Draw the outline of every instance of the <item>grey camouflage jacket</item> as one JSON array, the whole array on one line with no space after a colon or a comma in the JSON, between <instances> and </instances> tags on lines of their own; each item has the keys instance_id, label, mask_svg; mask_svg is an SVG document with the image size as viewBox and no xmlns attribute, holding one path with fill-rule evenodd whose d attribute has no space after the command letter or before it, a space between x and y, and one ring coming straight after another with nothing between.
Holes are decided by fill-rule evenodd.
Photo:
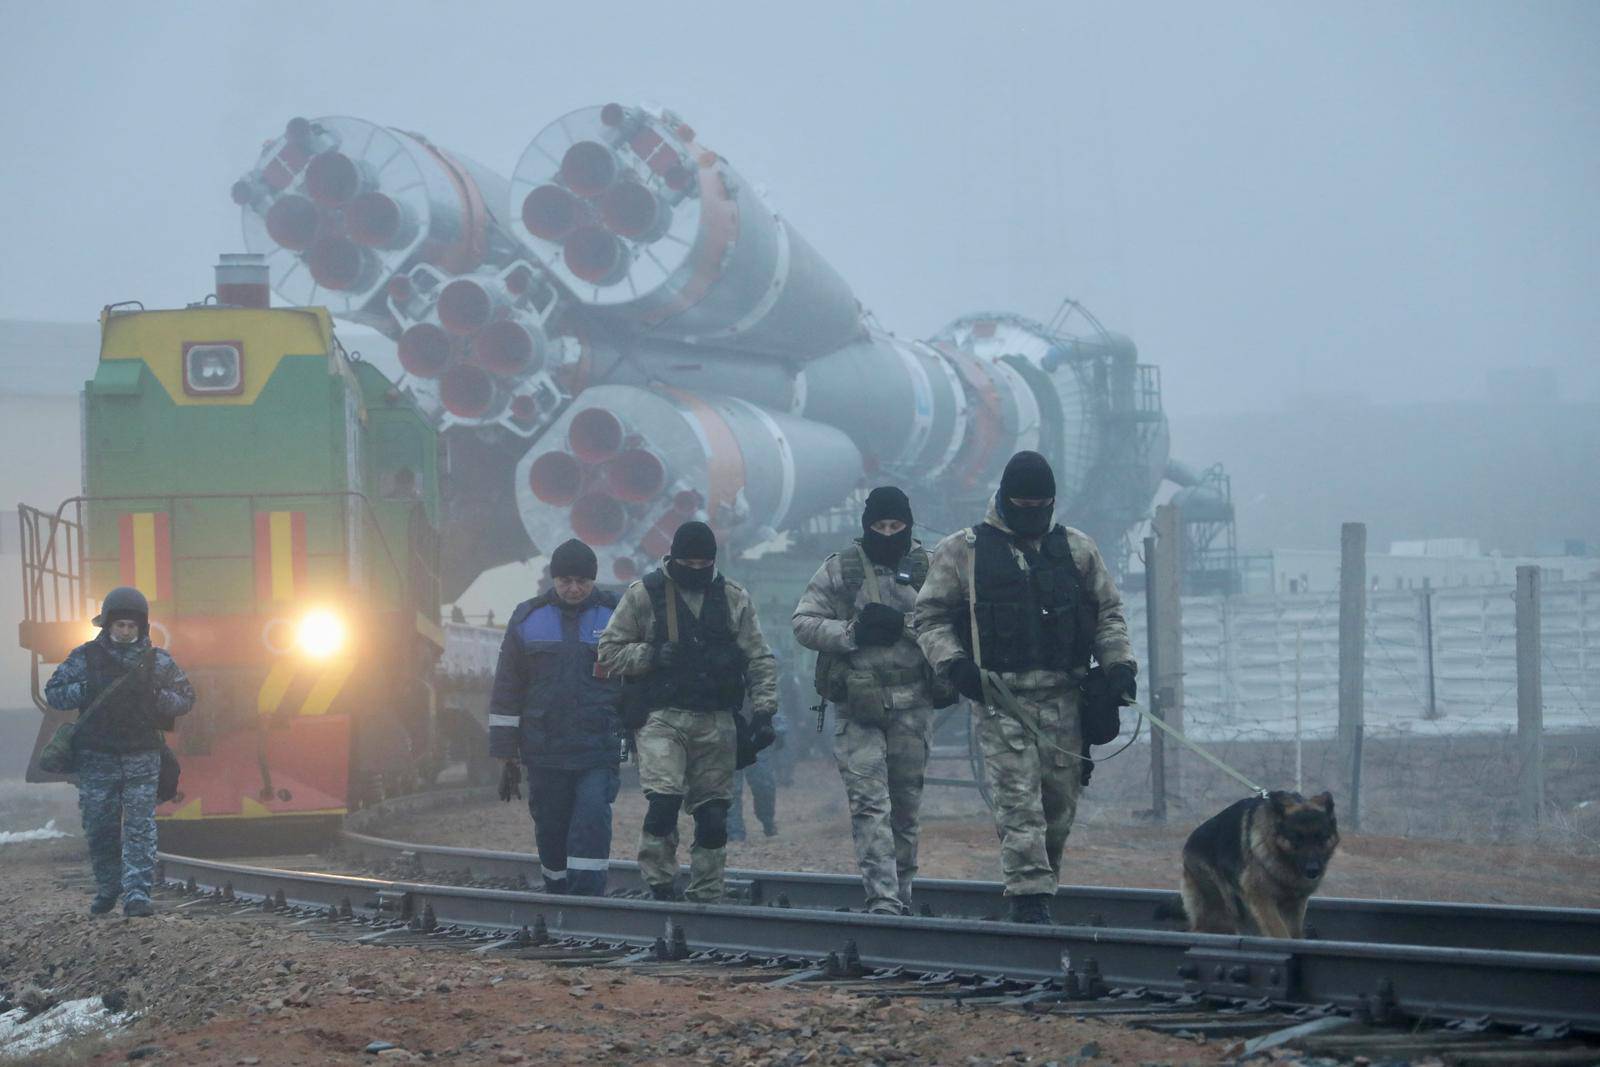
<instances>
[{"instance_id":1,"label":"grey camouflage jacket","mask_svg":"<svg viewBox=\"0 0 1600 1067\"><path fill-rule=\"evenodd\" d=\"M883 686L888 706L898 711L931 705L925 674L926 662L911 626L918 593L911 585L896 583L894 568L871 564L878 581L882 603L906 614L906 628L898 642L889 646L859 646L855 639L855 616L870 600L866 582L849 598L838 554L829 556L816 572L798 602L792 620L794 635L800 644L815 651L847 655L852 667L886 673L913 671L922 676L916 680Z\"/></svg>"},{"instance_id":2,"label":"grey camouflage jacket","mask_svg":"<svg viewBox=\"0 0 1600 1067\"><path fill-rule=\"evenodd\" d=\"M915 603L915 626L918 643L930 663L943 675L954 660L967 656L958 636L958 625L969 612L969 585L976 535L970 527L947 536L933 550L928 576ZM1081 531L1066 527L1069 547L1085 587L1098 604L1098 623L1092 642L1095 658L1100 664L1126 663L1136 665L1123 613L1121 596L1094 541ZM1017 673L1004 671L1001 676L1012 690L1033 691L1063 687L1070 681L1067 671L1037 670ZM984 522L1010 534L992 501ZM1021 553L1013 548L1019 566L1027 567Z\"/></svg>"},{"instance_id":3,"label":"grey camouflage jacket","mask_svg":"<svg viewBox=\"0 0 1600 1067\"><path fill-rule=\"evenodd\" d=\"M637 676L648 672L654 643L654 614L649 593L640 580L629 586L599 638L597 653L599 663L611 676ZM723 580L736 641L747 662L747 691L752 715L775 715L778 710L776 666L772 652L761 630L754 604L746 589L731 580ZM686 606L698 619L704 602L704 593L680 588L679 592Z\"/></svg>"}]
</instances>

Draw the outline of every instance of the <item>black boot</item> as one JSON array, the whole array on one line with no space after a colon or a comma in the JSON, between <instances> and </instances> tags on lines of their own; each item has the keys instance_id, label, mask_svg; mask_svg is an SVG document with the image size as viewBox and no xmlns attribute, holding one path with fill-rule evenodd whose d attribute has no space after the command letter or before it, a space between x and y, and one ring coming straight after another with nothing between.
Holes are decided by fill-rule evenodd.
<instances>
[{"instance_id":1,"label":"black boot","mask_svg":"<svg viewBox=\"0 0 1600 1067\"><path fill-rule=\"evenodd\" d=\"M97 894L91 904L89 910L91 915L102 915L111 911L115 908L118 898L118 894L107 895Z\"/></svg>"},{"instance_id":2,"label":"black boot","mask_svg":"<svg viewBox=\"0 0 1600 1067\"><path fill-rule=\"evenodd\" d=\"M1043 925L1051 925L1053 921L1049 909L1050 896L1046 894L1024 894L1010 897L1010 908L1009 921L1016 923Z\"/></svg>"},{"instance_id":3,"label":"black boot","mask_svg":"<svg viewBox=\"0 0 1600 1067\"><path fill-rule=\"evenodd\" d=\"M772 837L777 835L778 831L774 818L761 819L765 836Z\"/></svg>"},{"instance_id":4,"label":"black boot","mask_svg":"<svg viewBox=\"0 0 1600 1067\"><path fill-rule=\"evenodd\" d=\"M652 899L662 901L673 901L677 899L673 884L667 884L661 885L651 884L648 886Z\"/></svg>"},{"instance_id":5,"label":"black boot","mask_svg":"<svg viewBox=\"0 0 1600 1067\"><path fill-rule=\"evenodd\" d=\"M154 908L150 901L141 899L125 902L124 909L125 917L149 917L155 914Z\"/></svg>"}]
</instances>

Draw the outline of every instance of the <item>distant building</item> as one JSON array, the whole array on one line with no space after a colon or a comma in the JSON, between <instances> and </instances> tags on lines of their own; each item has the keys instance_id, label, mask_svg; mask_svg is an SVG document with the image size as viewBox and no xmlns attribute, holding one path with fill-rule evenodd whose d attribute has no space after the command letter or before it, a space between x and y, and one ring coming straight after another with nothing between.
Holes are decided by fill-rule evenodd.
<instances>
[{"instance_id":1,"label":"distant building","mask_svg":"<svg viewBox=\"0 0 1600 1067\"><path fill-rule=\"evenodd\" d=\"M1373 590L1382 591L1469 586L1514 585L1516 568L1525 565L1540 566L1546 582L1575 581L1600 578L1600 557L1578 556L1511 556L1481 552L1477 541L1469 537L1434 540L1393 542L1388 553L1369 553L1366 558L1367 581ZM1251 557L1245 570L1244 593L1327 594L1338 591L1341 556L1337 549L1278 549Z\"/></svg>"}]
</instances>

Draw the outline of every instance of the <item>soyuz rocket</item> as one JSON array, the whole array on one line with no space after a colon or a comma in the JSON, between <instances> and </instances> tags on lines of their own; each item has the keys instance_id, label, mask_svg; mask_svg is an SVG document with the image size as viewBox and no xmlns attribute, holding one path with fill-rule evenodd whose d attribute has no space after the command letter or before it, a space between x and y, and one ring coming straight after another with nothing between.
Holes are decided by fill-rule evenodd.
<instances>
[{"instance_id":1,"label":"soyuz rocket","mask_svg":"<svg viewBox=\"0 0 1600 1067\"><path fill-rule=\"evenodd\" d=\"M266 256L275 290L292 304L317 304L395 339L406 388L442 429L443 593L451 601L481 572L578 536L597 551L603 580L632 581L664 553L678 523L701 517L734 552L838 518L854 491L891 482L908 490L922 527L944 532L979 519L1007 459L1020 448L1043 451L1057 470L1058 517L1093 534L1115 566L1129 528L1144 517L1167 466L1169 445L1156 368L1139 363L1133 343L1087 317L1081 335L1004 312L969 313L926 340L905 340L876 326L844 280L752 184L672 111L609 103L564 114L528 142L509 180L419 134L347 117L293 118L233 188L249 250Z\"/></svg>"}]
</instances>

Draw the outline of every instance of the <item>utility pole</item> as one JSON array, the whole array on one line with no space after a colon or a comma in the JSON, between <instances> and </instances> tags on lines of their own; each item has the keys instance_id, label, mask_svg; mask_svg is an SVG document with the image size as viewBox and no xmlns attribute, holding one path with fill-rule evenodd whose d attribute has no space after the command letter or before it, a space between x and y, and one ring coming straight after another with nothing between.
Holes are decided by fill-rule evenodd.
<instances>
[{"instance_id":1,"label":"utility pole","mask_svg":"<svg viewBox=\"0 0 1600 1067\"><path fill-rule=\"evenodd\" d=\"M1424 577L1421 598L1422 639L1426 673L1426 699L1425 718L1431 721L1438 718L1434 653L1433 618L1433 597L1430 579Z\"/></svg>"},{"instance_id":2,"label":"utility pole","mask_svg":"<svg viewBox=\"0 0 1600 1067\"><path fill-rule=\"evenodd\" d=\"M1364 523L1344 523L1341 530L1338 703L1338 743L1344 780L1348 784L1349 798L1345 806L1351 828L1360 830L1360 774L1362 737L1364 722L1364 654L1366 599L1366 571L1365 560L1367 532Z\"/></svg>"},{"instance_id":3,"label":"utility pole","mask_svg":"<svg viewBox=\"0 0 1600 1067\"><path fill-rule=\"evenodd\" d=\"M1519 770L1519 813L1525 825L1536 826L1542 819L1544 800L1542 733L1541 621L1540 612L1541 577L1538 566L1517 566L1516 571L1515 607Z\"/></svg>"},{"instance_id":4,"label":"utility pole","mask_svg":"<svg viewBox=\"0 0 1600 1067\"><path fill-rule=\"evenodd\" d=\"M1147 580L1155 582L1155 613L1150 620L1152 638L1156 643L1156 662L1159 666L1159 674L1152 672L1150 679L1152 690L1159 698L1161 719L1178 731L1183 731L1183 663L1181 605L1182 577L1182 528L1179 507L1172 503L1156 508L1153 525L1156 542L1156 562L1153 574L1147 573ZM1168 797L1182 797L1182 751L1175 746L1169 751L1163 748L1164 781Z\"/></svg>"},{"instance_id":5,"label":"utility pole","mask_svg":"<svg viewBox=\"0 0 1600 1067\"><path fill-rule=\"evenodd\" d=\"M1146 698L1152 717L1161 718L1163 714L1160 690L1155 681L1160 675L1160 642L1157 637L1158 602L1155 576L1157 556L1161 550L1155 536L1146 536L1143 541L1145 569L1145 583L1147 654L1145 666L1148 692ZM1151 786L1152 790L1151 819L1157 823L1166 821L1165 731L1152 727L1150 731Z\"/></svg>"}]
</instances>

